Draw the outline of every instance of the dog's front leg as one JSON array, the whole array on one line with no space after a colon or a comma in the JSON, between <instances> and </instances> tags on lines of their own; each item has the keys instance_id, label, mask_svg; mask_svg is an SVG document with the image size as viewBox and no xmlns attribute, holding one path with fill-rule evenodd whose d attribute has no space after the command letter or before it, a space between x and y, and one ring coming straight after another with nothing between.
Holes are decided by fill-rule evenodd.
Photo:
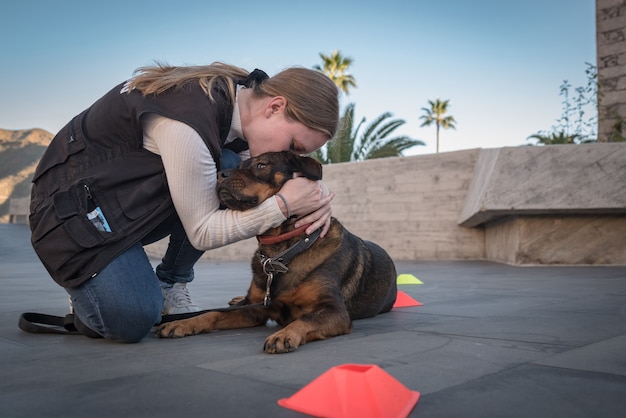
<instances>
[{"instance_id":1,"label":"dog's front leg","mask_svg":"<svg viewBox=\"0 0 626 418\"><path fill-rule=\"evenodd\" d=\"M348 312L344 309L327 309L302 316L268 337L265 342L264 348L264 352L272 354L286 353L296 350L299 346L311 341L326 339L336 336L346 334L351 332L351 322Z\"/></svg>"},{"instance_id":2,"label":"dog's front leg","mask_svg":"<svg viewBox=\"0 0 626 418\"><path fill-rule=\"evenodd\" d=\"M268 316L265 310L250 308L240 308L242 309L224 312L210 312L187 319L169 322L158 326L156 332L157 335L162 338L176 338L210 332L217 330L222 330L253 327L265 324L268 320Z\"/></svg>"}]
</instances>

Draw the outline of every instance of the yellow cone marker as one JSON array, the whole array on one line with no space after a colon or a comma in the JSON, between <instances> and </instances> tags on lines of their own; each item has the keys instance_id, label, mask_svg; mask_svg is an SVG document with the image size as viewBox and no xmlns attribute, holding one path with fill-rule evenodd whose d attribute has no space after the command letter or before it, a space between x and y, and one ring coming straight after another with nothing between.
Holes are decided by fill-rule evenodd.
<instances>
[{"instance_id":1,"label":"yellow cone marker","mask_svg":"<svg viewBox=\"0 0 626 418\"><path fill-rule=\"evenodd\" d=\"M397 278L397 284L423 284L423 282L413 275L411 274L400 274Z\"/></svg>"}]
</instances>

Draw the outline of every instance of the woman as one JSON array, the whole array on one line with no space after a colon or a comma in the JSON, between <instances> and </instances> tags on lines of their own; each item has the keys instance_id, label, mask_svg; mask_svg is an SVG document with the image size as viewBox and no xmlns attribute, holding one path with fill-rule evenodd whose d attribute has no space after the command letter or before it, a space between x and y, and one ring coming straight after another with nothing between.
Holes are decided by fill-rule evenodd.
<instances>
[{"instance_id":1,"label":"woman","mask_svg":"<svg viewBox=\"0 0 626 418\"><path fill-rule=\"evenodd\" d=\"M193 279L193 266L204 251L257 235L282 223L288 214L302 216L297 226L311 223L307 233L323 227L323 236L330 223L332 194L325 192L322 184L301 178L289 180L276 198L269 199L258 207L244 212L221 210L215 193L216 171L235 165L240 157L255 156L267 151L289 150L299 154L307 154L319 148L335 134L338 121L338 90L329 78L319 72L303 68L289 68L270 78L260 70L250 72L221 62L206 66L174 67L161 65L140 68L132 79L115 87L69 123L56 135L40 162L33 179L30 220L33 247L55 281L67 290L74 310L76 326L87 335L127 342L140 341L160 319L160 315L198 310L189 297L186 284ZM167 252L154 272L142 246L168 235L170 239Z\"/></svg>"}]
</instances>

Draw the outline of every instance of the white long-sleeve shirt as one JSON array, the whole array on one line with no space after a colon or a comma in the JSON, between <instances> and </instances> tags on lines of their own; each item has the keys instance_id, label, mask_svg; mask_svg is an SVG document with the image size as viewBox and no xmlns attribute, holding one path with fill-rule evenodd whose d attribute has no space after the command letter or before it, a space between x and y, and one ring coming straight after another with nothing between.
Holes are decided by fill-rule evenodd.
<instances>
[{"instance_id":1,"label":"white long-sleeve shirt","mask_svg":"<svg viewBox=\"0 0 626 418\"><path fill-rule=\"evenodd\" d=\"M144 148L161 156L173 202L191 244L199 250L208 250L258 235L273 227L278 226L286 219L279 207L275 198L268 199L256 207L246 211L219 210L219 201L216 194L217 170L215 162L203 140L194 129L184 123L151 113L143 119L144 141ZM238 117L234 118L231 131L240 129Z\"/></svg>"}]
</instances>

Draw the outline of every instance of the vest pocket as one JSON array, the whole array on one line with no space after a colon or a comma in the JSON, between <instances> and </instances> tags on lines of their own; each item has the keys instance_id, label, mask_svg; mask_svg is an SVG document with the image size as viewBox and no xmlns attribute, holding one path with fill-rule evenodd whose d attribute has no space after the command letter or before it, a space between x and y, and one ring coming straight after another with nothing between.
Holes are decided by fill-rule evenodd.
<instances>
[{"instance_id":1,"label":"vest pocket","mask_svg":"<svg viewBox=\"0 0 626 418\"><path fill-rule=\"evenodd\" d=\"M58 218L65 219L75 215L79 214L79 210L76 202L75 193L71 190L67 190L69 191L58 192L53 196L53 200L55 212Z\"/></svg>"},{"instance_id":2,"label":"vest pocket","mask_svg":"<svg viewBox=\"0 0 626 418\"><path fill-rule=\"evenodd\" d=\"M97 231L90 221L84 216L76 216L65 222L63 226L64 228L72 239L83 248L92 248L104 242L106 240Z\"/></svg>"},{"instance_id":3,"label":"vest pocket","mask_svg":"<svg viewBox=\"0 0 626 418\"><path fill-rule=\"evenodd\" d=\"M58 272L66 263L71 262L73 257L82 251L86 248L91 248L101 243L104 240L93 233L93 228L85 217L84 220L79 217L74 217L61 224L57 224L50 229L46 230L44 236L37 240L33 240L32 244L34 249L44 264L54 277L56 277L54 273ZM44 231L37 231L41 234ZM88 231L91 227L92 231Z\"/></svg>"},{"instance_id":4,"label":"vest pocket","mask_svg":"<svg viewBox=\"0 0 626 418\"><path fill-rule=\"evenodd\" d=\"M91 213L96 209L100 209L91 193L89 183L83 180L72 186L69 190L58 192L53 196L52 205L43 210L31 214L31 220L33 227L33 242L45 241L51 243L49 251L55 251L53 247L57 245L63 248L57 256L63 260L62 254L72 254L83 248L91 248L101 244L114 235L110 232L99 229ZM80 247L71 249L64 247L73 245L65 241L71 241ZM106 219L103 214L101 218Z\"/></svg>"}]
</instances>

